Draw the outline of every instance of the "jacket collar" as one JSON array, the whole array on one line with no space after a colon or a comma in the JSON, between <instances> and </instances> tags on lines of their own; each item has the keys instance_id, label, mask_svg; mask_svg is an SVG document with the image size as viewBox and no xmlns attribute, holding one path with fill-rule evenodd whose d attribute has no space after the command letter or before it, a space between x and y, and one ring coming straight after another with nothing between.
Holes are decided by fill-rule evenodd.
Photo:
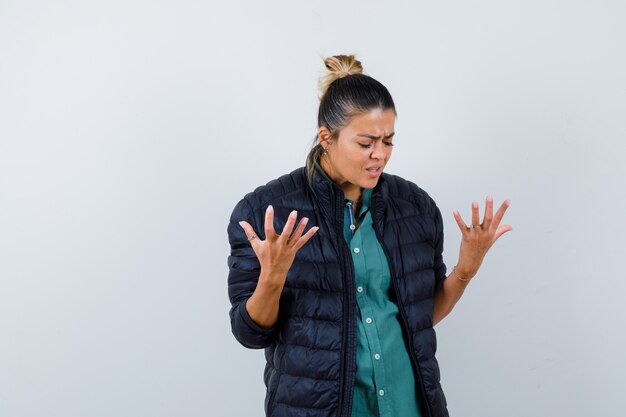
<instances>
[{"instance_id":1,"label":"jacket collar","mask_svg":"<svg viewBox=\"0 0 626 417\"><path fill-rule=\"evenodd\" d=\"M315 204L322 215L320 221L324 224L327 231L337 239L331 239L336 245L337 240L343 238L343 200L345 197L340 187L328 178L324 171L320 169L315 168L309 181L307 181ZM379 179L377 184L372 191L370 202L370 210L375 230L382 236L385 231L385 220L386 202L388 195L388 187L387 178L389 174L383 173ZM303 168L304 175L307 176L307 169ZM338 246L335 250L339 251Z\"/></svg>"},{"instance_id":2,"label":"jacket collar","mask_svg":"<svg viewBox=\"0 0 626 417\"><path fill-rule=\"evenodd\" d=\"M321 167L317 161L315 161L310 186L315 197L320 203L324 207L330 208L334 202L346 198L338 185L332 181ZM369 202L370 208L375 209L380 215L382 208L382 202L388 194L387 189L386 178L387 174L383 172L377 184L371 193L371 198Z\"/></svg>"}]
</instances>

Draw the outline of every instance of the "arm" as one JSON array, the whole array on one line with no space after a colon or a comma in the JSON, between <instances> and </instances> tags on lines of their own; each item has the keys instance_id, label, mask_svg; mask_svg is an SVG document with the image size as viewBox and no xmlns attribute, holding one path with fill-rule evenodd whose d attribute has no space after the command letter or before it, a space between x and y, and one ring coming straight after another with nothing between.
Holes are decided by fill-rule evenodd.
<instances>
[{"instance_id":1,"label":"arm","mask_svg":"<svg viewBox=\"0 0 626 417\"><path fill-rule=\"evenodd\" d=\"M274 326L278 320L279 302L282 291L286 278L286 274L268 272L261 270L258 283L254 292L248 299L246 303L246 309L251 319L262 328L270 328Z\"/></svg>"},{"instance_id":2,"label":"arm","mask_svg":"<svg viewBox=\"0 0 626 417\"><path fill-rule=\"evenodd\" d=\"M229 312L232 332L239 343L248 348L263 348L269 346L275 338L275 328L264 328L255 323L248 313L246 306L247 301L255 291L260 275L261 267L245 233L237 222L244 218L254 224L254 213L245 198L235 208L232 214L228 228L228 234L231 251L228 260L228 294L230 299L231 307Z\"/></svg>"},{"instance_id":3,"label":"arm","mask_svg":"<svg viewBox=\"0 0 626 417\"><path fill-rule=\"evenodd\" d=\"M513 228L509 225L499 225L510 203L509 199L503 203L495 215L493 215L493 198L487 196L485 212L483 223L479 222L478 203L472 202L472 227L466 226L457 210L453 214L462 233L462 237L458 263L446 279L438 283L434 297L434 312L433 325L437 324L450 313L464 292L469 283L477 273L486 253L500 236Z\"/></svg>"},{"instance_id":4,"label":"arm","mask_svg":"<svg viewBox=\"0 0 626 417\"><path fill-rule=\"evenodd\" d=\"M247 218L237 208L231 218L229 233L231 244L231 255L229 259L230 272L229 277L229 291L232 305L231 314L231 324L235 337L245 346L253 348L266 347L272 342L278 317L280 296L289 270L297 252L315 233L319 228L313 227L303 234L308 218L302 218L294 231L298 212L293 211L289 217L281 234L275 233L273 208L269 206L265 214L265 240L259 239L251 224L246 221L236 219ZM240 227L234 226L237 222Z\"/></svg>"},{"instance_id":5,"label":"arm","mask_svg":"<svg viewBox=\"0 0 626 417\"><path fill-rule=\"evenodd\" d=\"M463 280L454 276L458 273L453 271L441 282L437 285L434 298L434 313L433 326L440 322L444 318L452 311L455 305L461 297L470 280Z\"/></svg>"}]
</instances>

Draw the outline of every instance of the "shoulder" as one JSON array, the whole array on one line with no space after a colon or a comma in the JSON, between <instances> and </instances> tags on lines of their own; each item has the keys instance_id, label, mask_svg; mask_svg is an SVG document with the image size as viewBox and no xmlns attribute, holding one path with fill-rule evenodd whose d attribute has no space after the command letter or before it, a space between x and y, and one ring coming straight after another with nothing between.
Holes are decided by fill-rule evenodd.
<instances>
[{"instance_id":1,"label":"shoulder","mask_svg":"<svg viewBox=\"0 0 626 417\"><path fill-rule=\"evenodd\" d=\"M383 172L380 187L384 198L394 200L403 200L417 205L418 207L423 208L430 212L438 209L432 197L423 189L416 184L399 176Z\"/></svg>"},{"instance_id":2,"label":"shoulder","mask_svg":"<svg viewBox=\"0 0 626 417\"><path fill-rule=\"evenodd\" d=\"M252 206L261 206L266 205L268 201L273 200L280 199L288 195L299 192L306 188L307 184L306 177L305 168L301 167L268 182L265 184L258 187L244 196L243 200L247 200Z\"/></svg>"},{"instance_id":3,"label":"shoulder","mask_svg":"<svg viewBox=\"0 0 626 417\"><path fill-rule=\"evenodd\" d=\"M436 242L443 235L443 221L441 212L434 200L426 191L414 183L403 178L392 174L383 173L380 184L380 189L379 194L382 196L383 204L378 203L376 209L380 210L381 216L390 221L401 221L405 225L409 223L411 218L418 219L421 229Z\"/></svg>"},{"instance_id":4,"label":"shoulder","mask_svg":"<svg viewBox=\"0 0 626 417\"><path fill-rule=\"evenodd\" d=\"M305 167L301 167L272 180L248 193L238 202L233 211L232 217L240 219L244 219L251 216L255 213L264 212L265 208L270 204L275 205L287 200L293 200L294 203L302 199L308 185Z\"/></svg>"}]
</instances>

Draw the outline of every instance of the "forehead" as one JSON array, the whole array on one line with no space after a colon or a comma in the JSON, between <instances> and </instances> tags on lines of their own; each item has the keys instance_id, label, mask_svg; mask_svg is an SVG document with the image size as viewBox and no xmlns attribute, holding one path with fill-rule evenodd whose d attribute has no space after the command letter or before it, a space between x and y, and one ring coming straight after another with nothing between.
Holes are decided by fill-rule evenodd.
<instances>
[{"instance_id":1,"label":"forehead","mask_svg":"<svg viewBox=\"0 0 626 417\"><path fill-rule=\"evenodd\" d=\"M365 133L379 135L388 135L394 131L395 117L394 111L390 109L385 110L375 109L361 114L354 117L344 130L349 130L353 133Z\"/></svg>"}]
</instances>

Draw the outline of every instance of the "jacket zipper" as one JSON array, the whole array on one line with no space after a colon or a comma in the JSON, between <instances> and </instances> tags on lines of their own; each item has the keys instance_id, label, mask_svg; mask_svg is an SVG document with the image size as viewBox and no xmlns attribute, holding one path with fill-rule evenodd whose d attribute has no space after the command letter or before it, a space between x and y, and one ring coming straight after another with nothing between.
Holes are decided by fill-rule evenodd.
<instances>
[{"instance_id":1,"label":"jacket zipper","mask_svg":"<svg viewBox=\"0 0 626 417\"><path fill-rule=\"evenodd\" d=\"M348 417L351 415L352 403L350 396L354 388L354 372L350 371L355 368L355 357L354 350L355 342L352 337L347 337L356 331L349 331L355 327L355 315L351 308L354 301L354 271L348 247L343 236L343 209L340 193L335 200L335 208L334 212L339 224L341 233L338 234L342 253L338 254L341 258L345 273L343 281L344 285L343 298L343 317L341 363L340 390L339 401L339 417Z\"/></svg>"},{"instance_id":2,"label":"jacket zipper","mask_svg":"<svg viewBox=\"0 0 626 417\"><path fill-rule=\"evenodd\" d=\"M423 378L419 364L414 352L413 340L412 339L409 330L408 321L406 317L403 303L401 297L398 295L396 282L397 276L387 248L378 228L376 216L376 205L377 199L375 195L372 195L372 221L374 230L387 259L392 277L391 281L396 298L399 305L400 316L402 317L404 328L409 346L409 353L415 367L422 400L429 417L432 417L432 413L425 391L423 384Z\"/></svg>"}]
</instances>

